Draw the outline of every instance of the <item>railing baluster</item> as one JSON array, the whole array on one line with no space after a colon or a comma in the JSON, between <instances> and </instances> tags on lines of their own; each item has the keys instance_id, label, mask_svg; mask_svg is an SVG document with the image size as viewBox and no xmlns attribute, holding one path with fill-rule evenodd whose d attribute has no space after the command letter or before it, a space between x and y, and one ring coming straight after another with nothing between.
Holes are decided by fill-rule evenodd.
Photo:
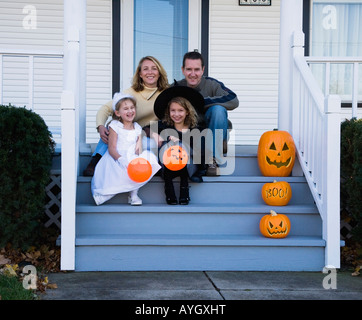
<instances>
[{"instance_id":1,"label":"railing baluster","mask_svg":"<svg viewBox=\"0 0 362 320\"><path fill-rule=\"evenodd\" d=\"M358 96L359 74L359 67L362 63L362 59L360 56L356 57L312 57L308 56L310 57L305 57L306 61L309 66L313 64L317 64L321 63L325 65L324 78L324 82L325 86L323 89L324 95L327 96L330 94L330 88L331 64L353 64L352 92L352 97L351 106L352 104L351 113L351 118L358 118L358 102L359 94Z\"/></svg>"},{"instance_id":2,"label":"railing baluster","mask_svg":"<svg viewBox=\"0 0 362 320\"><path fill-rule=\"evenodd\" d=\"M34 57L33 55L29 55L28 58L29 58L28 63L29 64L28 69L28 88L29 102L28 109L32 110L33 112L34 108L34 104L33 106L34 100Z\"/></svg>"},{"instance_id":3,"label":"railing baluster","mask_svg":"<svg viewBox=\"0 0 362 320\"><path fill-rule=\"evenodd\" d=\"M0 54L0 103L2 106L3 102L3 54Z\"/></svg>"},{"instance_id":4,"label":"railing baluster","mask_svg":"<svg viewBox=\"0 0 362 320\"><path fill-rule=\"evenodd\" d=\"M358 71L359 64L356 62L354 62L353 65L353 79L352 98L352 118L357 118L357 114L358 96L358 87L359 69Z\"/></svg>"},{"instance_id":5,"label":"railing baluster","mask_svg":"<svg viewBox=\"0 0 362 320\"><path fill-rule=\"evenodd\" d=\"M325 86L324 95L327 96L329 95L330 91L330 72L331 66L330 62L327 62L325 68L325 78L324 83L325 81Z\"/></svg>"}]
</instances>

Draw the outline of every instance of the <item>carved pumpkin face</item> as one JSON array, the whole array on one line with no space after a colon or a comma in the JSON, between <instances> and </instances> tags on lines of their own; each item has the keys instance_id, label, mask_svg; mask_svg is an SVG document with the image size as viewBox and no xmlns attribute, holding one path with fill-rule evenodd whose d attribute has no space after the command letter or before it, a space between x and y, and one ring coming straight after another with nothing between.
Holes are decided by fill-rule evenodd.
<instances>
[{"instance_id":1,"label":"carved pumpkin face","mask_svg":"<svg viewBox=\"0 0 362 320\"><path fill-rule=\"evenodd\" d=\"M265 132L261 137L259 141L258 150L258 162L261 173L265 176L289 176L293 168L295 160L295 152L296 148L292 136L288 132L275 130Z\"/></svg>"},{"instance_id":2,"label":"carved pumpkin face","mask_svg":"<svg viewBox=\"0 0 362 320\"><path fill-rule=\"evenodd\" d=\"M284 238L289 234L290 230L290 222L289 218L285 215L281 214L277 214L275 211L271 210L270 215L266 215L261 219L259 227L261 232L265 237L272 238Z\"/></svg>"},{"instance_id":3,"label":"carved pumpkin face","mask_svg":"<svg viewBox=\"0 0 362 320\"><path fill-rule=\"evenodd\" d=\"M148 160L147 160L143 158L139 157L134 159L128 164L127 171L128 175L130 179L136 182L143 182L149 179L152 173L152 167Z\"/></svg>"},{"instance_id":4,"label":"carved pumpkin face","mask_svg":"<svg viewBox=\"0 0 362 320\"><path fill-rule=\"evenodd\" d=\"M170 170L174 171L178 171L184 168L186 165L188 161L188 155L186 151L181 146L177 145L169 147L164 153L163 156L163 164Z\"/></svg>"},{"instance_id":5,"label":"carved pumpkin face","mask_svg":"<svg viewBox=\"0 0 362 320\"><path fill-rule=\"evenodd\" d=\"M270 183L266 183L263 185L261 193L262 193L262 197L264 201L267 205L276 206L284 206L288 204L292 196L292 192L290 184L288 182L284 181L277 182L275 179L274 182Z\"/></svg>"}]
</instances>

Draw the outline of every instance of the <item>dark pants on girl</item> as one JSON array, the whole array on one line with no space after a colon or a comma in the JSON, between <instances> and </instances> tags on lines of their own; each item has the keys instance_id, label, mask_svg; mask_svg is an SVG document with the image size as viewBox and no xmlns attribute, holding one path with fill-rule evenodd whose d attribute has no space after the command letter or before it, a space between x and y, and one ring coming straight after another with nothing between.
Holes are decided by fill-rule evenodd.
<instances>
[{"instance_id":1,"label":"dark pants on girl","mask_svg":"<svg viewBox=\"0 0 362 320\"><path fill-rule=\"evenodd\" d=\"M167 167L163 166L163 176L165 183L165 188L166 202L169 204L174 205L178 203L183 205L187 205L190 200L189 196L188 173L186 165L183 169L176 171L170 171ZM173 183L173 179L180 176L180 192L179 203L176 197Z\"/></svg>"}]
</instances>

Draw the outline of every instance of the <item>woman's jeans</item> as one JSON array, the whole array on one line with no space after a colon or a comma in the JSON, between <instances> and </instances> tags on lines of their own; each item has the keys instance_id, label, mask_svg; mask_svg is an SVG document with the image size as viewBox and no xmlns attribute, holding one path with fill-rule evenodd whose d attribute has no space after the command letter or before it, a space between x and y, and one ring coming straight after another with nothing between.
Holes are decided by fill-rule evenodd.
<instances>
[{"instance_id":1,"label":"woman's jeans","mask_svg":"<svg viewBox=\"0 0 362 320\"><path fill-rule=\"evenodd\" d=\"M142 146L143 150L148 150L150 151L157 150L157 146L155 141L145 136L142 139ZM95 156L97 153L101 155L102 156L105 154L108 149L108 144L105 143L100 139L92 156Z\"/></svg>"}]
</instances>

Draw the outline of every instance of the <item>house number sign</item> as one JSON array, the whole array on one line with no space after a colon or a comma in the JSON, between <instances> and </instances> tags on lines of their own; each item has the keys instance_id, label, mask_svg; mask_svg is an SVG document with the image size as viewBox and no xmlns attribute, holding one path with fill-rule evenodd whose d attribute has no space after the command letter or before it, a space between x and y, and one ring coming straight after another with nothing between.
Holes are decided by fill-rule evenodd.
<instances>
[{"instance_id":1,"label":"house number sign","mask_svg":"<svg viewBox=\"0 0 362 320\"><path fill-rule=\"evenodd\" d=\"M253 5L266 6L270 6L271 4L271 0L239 0L239 6L248 5Z\"/></svg>"}]
</instances>

